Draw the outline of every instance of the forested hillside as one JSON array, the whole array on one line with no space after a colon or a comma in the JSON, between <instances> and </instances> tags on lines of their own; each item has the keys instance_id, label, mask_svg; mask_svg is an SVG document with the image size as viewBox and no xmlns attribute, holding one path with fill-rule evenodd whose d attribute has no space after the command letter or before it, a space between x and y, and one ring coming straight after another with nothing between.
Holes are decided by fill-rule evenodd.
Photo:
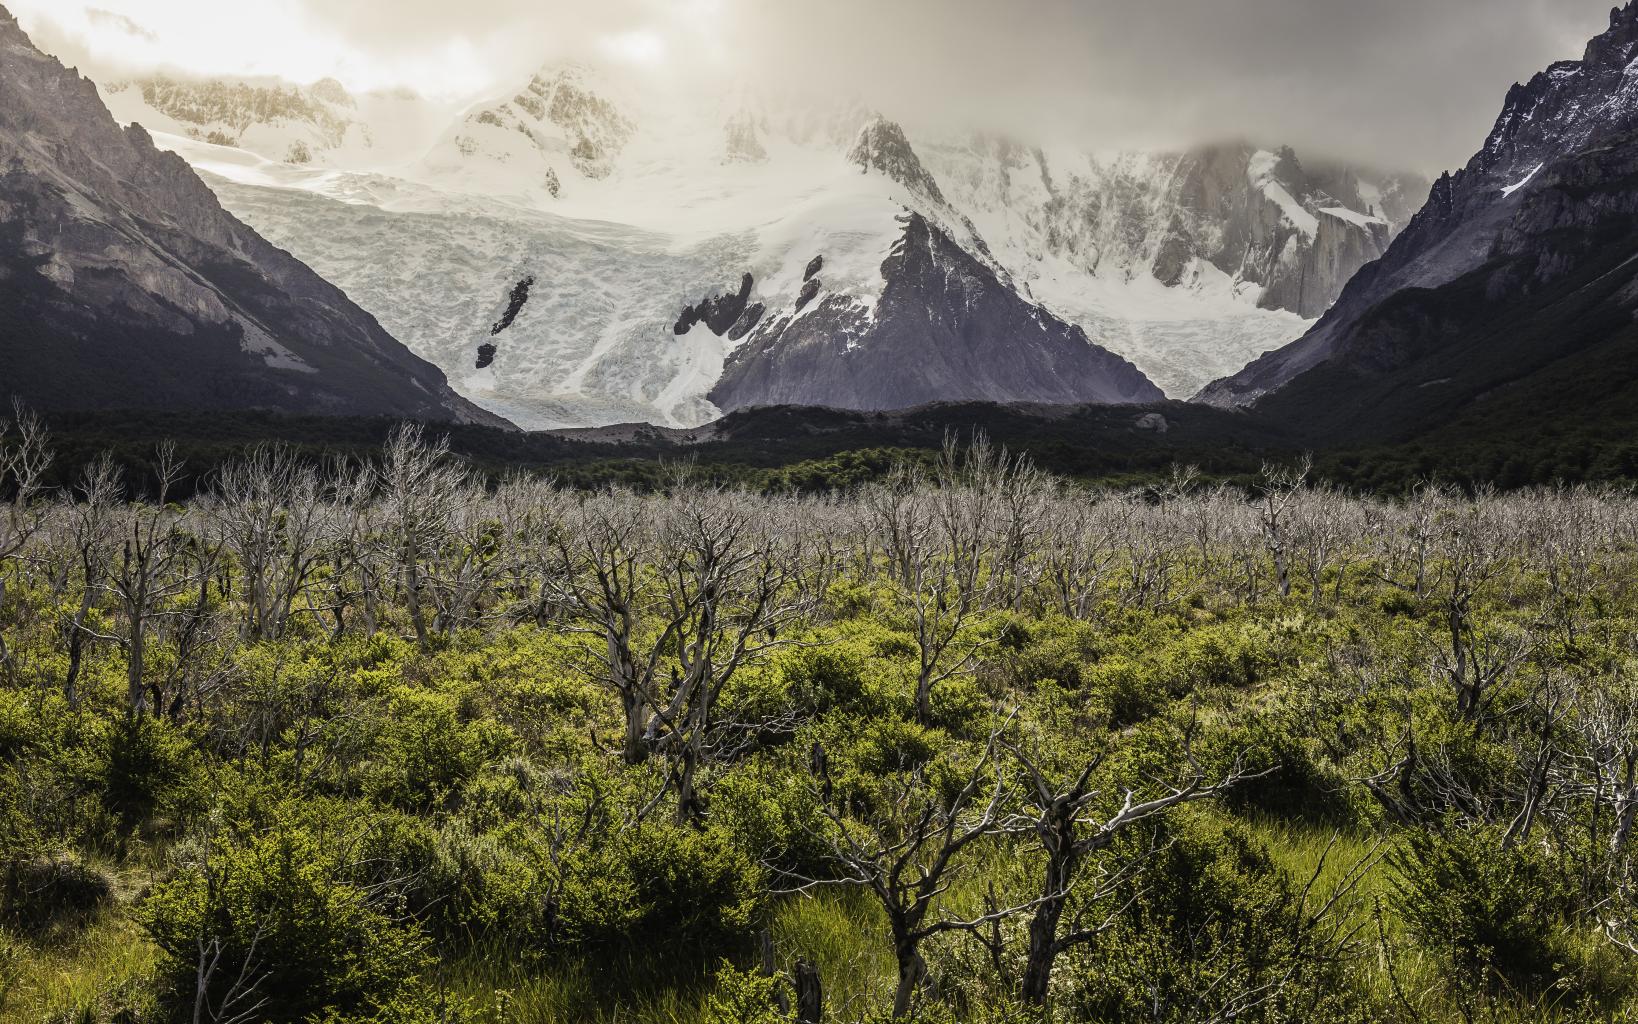
<instances>
[{"instance_id":1,"label":"forested hillside","mask_svg":"<svg viewBox=\"0 0 1638 1024\"><path fill-rule=\"evenodd\" d=\"M372 454L322 465L275 446L246 450L176 497L190 471L162 446L143 468L145 500L133 501L116 462L93 460L58 490L45 428L24 416L0 444L0 1019L23 1022L696 1022L857 1021L1332 1022L1638 1020L1638 901L1632 859L1638 802L1638 500L1588 488L1466 496L1428 484L1400 501L1359 497L1309 482L1303 465L1268 466L1248 490L1208 486L1186 470L1129 492L1071 486L977 439L823 497L723 489L674 467L652 492L574 489L528 474L491 482L412 427Z\"/></svg>"}]
</instances>

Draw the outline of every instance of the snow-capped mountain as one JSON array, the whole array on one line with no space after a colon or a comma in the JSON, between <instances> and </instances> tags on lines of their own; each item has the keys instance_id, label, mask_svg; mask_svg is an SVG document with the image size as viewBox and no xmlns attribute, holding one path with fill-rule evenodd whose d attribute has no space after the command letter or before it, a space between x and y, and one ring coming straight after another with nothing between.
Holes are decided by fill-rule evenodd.
<instances>
[{"instance_id":1,"label":"snow-capped mountain","mask_svg":"<svg viewBox=\"0 0 1638 1024\"><path fill-rule=\"evenodd\" d=\"M871 261L853 268L860 288L834 286L852 276L821 251L806 266L794 303L764 311L762 303L750 304L755 279L748 274L727 312L743 308L738 318L709 322L723 301L706 301L706 325L713 333L749 336L728 358L724 375L707 397L723 410L772 405L810 405L869 410L899 409L941 400L1023 401L1056 404L1118 404L1157 401L1165 395L1132 364L1090 341L1084 332L1025 298L966 217L953 208L899 126L878 116L864 126L846 158L865 178L878 177L896 187L905 212L872 281ZM792 280L779 289L788 296Z\"/></svg>"},{"instance_id":2,"label":"snow-capped mountain","mask_svg":"<svg viewBox=\"0 0 1638 1024\"><path fill-rule=\"evenodd\" d=\"M241 98L226 116L194 94L186 105L150 88L126 109L134 119L165 117L162 139L204 171L226 206L334 280L479 403L529 426L583 425L642 419L687 426L745 404L790 401L886 408L939 397L1061 402L1160 397L1126 373L1124 357L1175 398L1302 334L1356 269L1383 251L1419 187L1413 180L1301 165L1294 153L1231 145L1172 155L1054 153L993 139L920 138L856 102L739 94L706 104L582 65L560 65L447 119L416 154L391 163L357 142L378 133L362 102L347 107L327 85L288 93L282 106ZM679 327L687 310L717 296L737 302L748 275L742 310L758 310L756 323ZM967 283L952 291L909 269L907 255L958 256ZM537 284L503 337L488 334L514 285L529 277ZM294 132L306 143L310 164L285 159ZM967 349L943 367L927 354ZM246 96L226 84L201 96ZM319 105L326 115L292 114Z\"/></svg>"},{"instance_id":3,"label":"snow-capped mountain","mask_svg":"<svg viewBox=\"0 0 1638 1024\"><path fill-rule=\"evenodd\" d=\"M108 83L99 88L105 103L120 123L139 123L152 132L246 151L280 163L354 169L393 165L422 154L432 140L432 126L453 115L448 104L431 101L406 91L374 92L355 97L333 78L302 86L273 80L241 81L184 79L160 75Z\"/></svg>"},{"instance_id":4,"label":"snow-capped mountain","mask_svg":"<svg viewBox=\"0 0 1638 1024\"><path fill-rule=\"evenodd\" d=\"M1017 250L1022 266L1056 256L1086 275L1151 276L1167 287L1184 286L1194 290L1226 279L1234 295L1264 309L1290 311L1310 319L1324 312L1351 274L1384 251L1390 238L1403 228L1425 197L1428 184L1411 176L1378 175L1324 164L1307 169L1290 148L1270 152L1244 144L1203 147L1182 154L1119 154L1107 159L1084 153L1049 154L1002 140L979 138L966 145L932 147L931 165L962 208L968 209L997 250Z\"/></svg>"},{"instance_id":5,"label":"snow-capped mountain","mask_svg":"<svg viewBox=\"0 0 1638 1024\"><path fill-rule=\"evenodd\" d=\"M0 389L41 409L271 409L294 413L369 414L504 425L450 390L443 374L396 341L339 290L232 217L184 160L156 148L144 128L118 126L92 83L35 48L8 12L0 6Z\"/></svg>"},{"instance_id":6,"label":"snow-capped mountain","mask_svg":"<svg viewBox=\"0 0 1638 1024\"><path fill-rule=\"evenodd\" d=\"M1032 296L1081 326L1096 340L1132 359L1174 397L1188 397L1219 373L1229 372L1297 335L1331 303L1354 272L1380 255L1426 196L1428 184L1410 175L1384 175L1318 163L1306 169L1291 150L1270 151L1243 144L1203 147L1181 154L1052 152L982 137L929 148L928 162L948 193Z\"/></svg>"},{"instance_id":7,"label":"snow-capped mountain","mask_svg":"<svg viewBox=\"0 0 1638 1024\"><path fill-rule=\"evenodd\" d=\"M499 176L508 182L558 199L564 178L581 177L598 181L609 176L637 127L619 105L601 92L589 69L575 65L539 72L510 98L484 103L463 115L428 156L427 167L434 172L469 173L473 165L498 164Z\"/></svg>"},{"instance_id":8,"label":"snow-capped mountain","mask_svg":"<svg viewBox=\"0 0 1638 1024\"><path fill-rule=\"evenodd\" d=\"M1510 91L1490 136L1462 170L1439 178L1427 203L1383 258L1356 277L1324 319L1304 337L1206 389L1201 398L1216 404L1278 408L1338 431L1366 417L1406 422L1459 409L1525 386L1535 373L1584 349L1622 339L1638 311L1638 273L1633 270L1632 239L1638 220L1638 1L1613 11L1609 30L1590 42L1581 61L1558 63ZM1563 385L1559 394L1574 394L1578 386Z\"/></svg>"}]
</instances>

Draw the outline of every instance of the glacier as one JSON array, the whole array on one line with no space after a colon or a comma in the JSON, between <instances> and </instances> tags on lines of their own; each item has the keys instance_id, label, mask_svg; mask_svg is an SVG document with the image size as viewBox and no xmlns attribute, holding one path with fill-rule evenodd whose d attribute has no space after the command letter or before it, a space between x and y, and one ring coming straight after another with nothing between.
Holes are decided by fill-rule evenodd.
<instances>
[{"instance_id":1,"label":"glacier","mask_svg":"<svg viewBox=\"0 0 1638 1024\"><path fill-rule=\"evenodd\" d=\"M183 87L117 83L103 93L121 120L140 122L202 173L226 209L338 285L410 348L444 370L461 394L528 429L597 426L642 421L686 428L720 415L707 398L737 343L703 328L676 333L679 311L752 275L756 300L774 311L794 303L811 260L823 256L825 292L846 298L868 318L882 289L881 265L900 238L907 210L928 216L1023 297L1084 330L1092 342L1132 361L1170 397L1181 398L1306 332L1314 320L1270 301L1270 281L1327 229L1353 233L1348 259L1364 259L1391 225L1382 197L1416 186L1341 172L1295 196L1275 173L1295 158L1252 147L1214 160L1240 167L1239 219L1220 222L1190 205L1202 162L1178 155L1048 151L981 138L911 138L934 184L914 187L848 161L848 146L877 115L857 101L736 95L711 104L681 104L578 64L542 69L524 86L457 111L401 93L357 98L318 86L238 115L231 104L245 92L202 82L209 95L189 99ZM476 356L514 283L528 275L537 279L533 297L483 370Z\"/></svg>"}]
</instances>

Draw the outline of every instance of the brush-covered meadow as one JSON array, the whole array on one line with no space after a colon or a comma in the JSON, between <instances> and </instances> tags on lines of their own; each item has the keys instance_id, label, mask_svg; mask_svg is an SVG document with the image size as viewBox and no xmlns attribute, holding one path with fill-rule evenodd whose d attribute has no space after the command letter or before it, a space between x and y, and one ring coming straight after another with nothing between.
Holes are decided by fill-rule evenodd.
<instances>
[{"instance_id":1,"label":"brush-covered meadow","mask_svg":"<svg viewBox=\"0 0 1638 1024\"><path fill-rule=\"evenodd\" d=\"M909 1020L1303 1024L1638 1020L1638 499L1613 489L1462 494L1431 483L1396 501L1351 495L1309 481L1302 466L1269 466L1256 488L1213 487L1183 470L1147 488L1102 492L1050 477L977 439L839 494L801 495L726 489L680 467L653 492L569 489L542 477L481 478L420 430L402 429L375 458L322 464L273 446L248 451L181 503L170 492L183 468L162 448L139 490L109 461L92 462L72 489L44 489L51 440L24 416L0 447L0 1021L763 1024Z\"/></svg>"}]
</instances>

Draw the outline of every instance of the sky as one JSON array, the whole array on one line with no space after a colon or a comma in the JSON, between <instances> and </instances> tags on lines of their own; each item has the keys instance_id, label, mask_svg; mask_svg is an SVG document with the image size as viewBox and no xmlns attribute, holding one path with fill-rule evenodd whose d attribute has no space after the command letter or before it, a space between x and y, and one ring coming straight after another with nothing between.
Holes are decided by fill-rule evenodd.
<instances>
[{"instance_id":1,"label":"sky","mask_svg":"<svg viewBox=\"0 0 1638 1024\"><path fill-rule=\"evenodd\" d=\"M184 74L278 76L301 82L332 76L356 90L405 86L449 100L508 90L543 63L575 58L707 96L731 88L766 88L854 98L909 123L944 129L976 127L1034 141L1099 149L1161 148L1241 138L1372 164L1432 173L1462 164L1479 147L1500 109L1506 88L1556 60L1578 58L1588 38L1606 28L1611 0L826 0L381 0L4 0L41 45L98 77L161 70Z\"/></svg>"}]
</instances>

